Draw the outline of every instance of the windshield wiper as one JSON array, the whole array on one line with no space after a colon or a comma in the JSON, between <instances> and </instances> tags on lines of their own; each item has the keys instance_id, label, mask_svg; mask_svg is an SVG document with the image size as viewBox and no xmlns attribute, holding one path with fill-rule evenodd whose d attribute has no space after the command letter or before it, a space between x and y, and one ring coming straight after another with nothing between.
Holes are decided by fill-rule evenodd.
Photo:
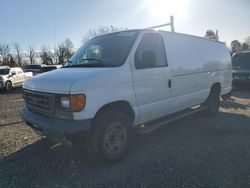
<instances>
[{"instance_id":1,"label":"windshield wiper","mask_svg":"<svg viewBox=\"0 0 250 188\"><path fill-rule=\"evenodd\" d=\"M70 65L73 63L71 62L73 61L69 60L66 62Z\"/></svg>"},{"instance_id":2,"label":"windshield wiper","mask_svg":"<svg viewBox=\"0 0 250 188\"><path fill-rule=\"evenodd\" d=\"M63 68L68 68L83 67L112 67L112 65L100 63L86 63L84 64L75 64L62 67Z\"/></svg>"},{"instance_id":3,"label":"windshield wiper","mask_svg":"<svg viewBox=\"0 0 250 188\"><path fill-rule=\"evenodd\" d=\"M99 59L93 58L85 58L81 60L86 61L96 61L103 64L103 61Z\"/></svg>"},{"instance_id":4,"label":"windshield wiper","mask_svg":"<svg viewBox=\"0 0 250 188\"><path fill-rule=\"evenodd\" d=\"M61 68L81 67L113 67L113 65L105 63L101 60L100 59L90 58L85 58L81 60L86 61L97 61L94 63L88 63L74 64L71 62L69 62L69 64Z\"/></svg>"}]
</instances>

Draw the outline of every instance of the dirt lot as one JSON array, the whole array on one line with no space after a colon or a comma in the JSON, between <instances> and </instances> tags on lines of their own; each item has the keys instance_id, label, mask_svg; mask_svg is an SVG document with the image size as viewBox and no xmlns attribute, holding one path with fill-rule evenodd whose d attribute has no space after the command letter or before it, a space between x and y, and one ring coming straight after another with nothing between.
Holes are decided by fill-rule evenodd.
<instances>
[{"instance_id":1,"label":"dirt lot","mask_svg":"<svg viewBox=\"0 0 250 188\"><path fill-rule=\"evenodd\" d=\"M191 116L168 125L146 135L142 135L138 137L130 155L124 160L118 164L114 165L105 165L93 163L84 153L81 154L74 150L55 145L47 140L39 137L29 128L22 123L19 114L19 109L23 104L21 91L18 89L10 93L0 92L0 187L112 187L190 187L250 187L250 91L235 91L232 98L228 101L222 103L219 115L213 118L207 118L203 117L199 114Z\"/></svg>"}]
</instances>

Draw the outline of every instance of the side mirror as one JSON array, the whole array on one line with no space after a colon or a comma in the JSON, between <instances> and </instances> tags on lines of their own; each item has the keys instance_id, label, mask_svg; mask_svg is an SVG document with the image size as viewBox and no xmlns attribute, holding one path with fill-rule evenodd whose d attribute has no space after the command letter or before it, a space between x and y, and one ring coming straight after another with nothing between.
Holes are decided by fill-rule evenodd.
<instances>
[{"instance_id":1,"label":"side mirror","mask_svg":"<svg viewBox=\"0 0 250 188\"><path fill-rule=\"evenodd\" d=\"M9 74L12 76L17 75L15 74L17 73L13 72Z\"/></svg>"}]
</instances>

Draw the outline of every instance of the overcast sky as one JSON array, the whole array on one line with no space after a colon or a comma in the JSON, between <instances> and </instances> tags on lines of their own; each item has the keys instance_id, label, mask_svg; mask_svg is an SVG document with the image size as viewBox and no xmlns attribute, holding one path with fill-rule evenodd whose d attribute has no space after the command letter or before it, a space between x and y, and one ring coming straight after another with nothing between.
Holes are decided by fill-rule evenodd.
<instances>
[{"instance_id":1,"label":"overcast sky","mask_svg":"<svg viewBox=\"0 0 250 188\"><path fill-rule=\"evenodd\" d=\"M82 37L90 28L94 28L101 26L112 25L118 27L125 27L130 29L147 27L164 23L169 21L169 17L172 13L175 18L175 30L178 32L191 34L200 36L204 36L205 31L208 29L219 30L219 34L220 40L229 43L236 38L241 41L248 36L250 36L250 0L155 0L0 0L0 43L3 42L11 44L15 42L20 43L23 50L27 49L29 45L33 45L36 49L40 49L44 45L54 49L55 44L62 41L66 38L70 38L76 47L80 46ZM170 28L162 28L168 30Z\"/></svg>"}]
</instances>

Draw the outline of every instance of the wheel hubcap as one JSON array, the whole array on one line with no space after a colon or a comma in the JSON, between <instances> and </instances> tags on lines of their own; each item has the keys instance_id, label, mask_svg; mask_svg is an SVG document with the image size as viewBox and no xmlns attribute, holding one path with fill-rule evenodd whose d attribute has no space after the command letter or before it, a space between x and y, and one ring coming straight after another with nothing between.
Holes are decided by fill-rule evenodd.
<instances>
[{"instance_id":1,"label":"wheel hubcap","mask_svg":"<svg viewBox=\"0 0 250 188\"><path fill-rule=\"evenodd\" d=\"M115 154L121 151L121 150L124 146L126 142L127 137L126 130L124 126L120 124L113 124L115 125L111 125L107 130L105 134L104 141L104 147L107 152L113 154Z\"/></svg>"}]
</instances>

